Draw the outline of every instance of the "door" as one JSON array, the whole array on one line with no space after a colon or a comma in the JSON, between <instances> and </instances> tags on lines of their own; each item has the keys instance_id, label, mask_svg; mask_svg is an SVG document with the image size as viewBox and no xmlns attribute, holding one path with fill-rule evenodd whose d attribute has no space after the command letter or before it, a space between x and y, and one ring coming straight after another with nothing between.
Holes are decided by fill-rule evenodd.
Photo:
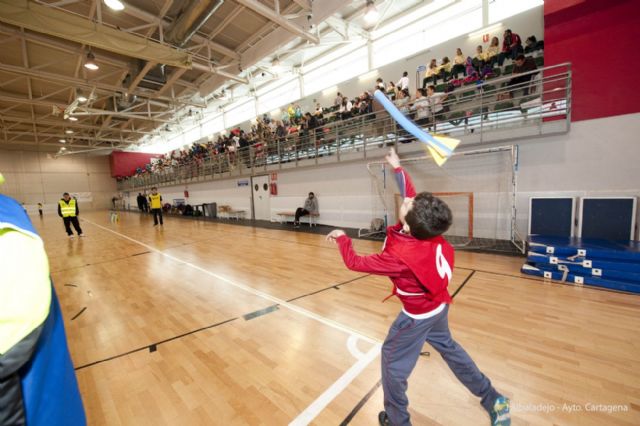
<instances>
[{"instance_id":1,"label":"door","mask_svg":"<svg viewBox=\"0 0 640 426\"><path fill-rule=\"evenodd\" d=\"M254 219L259 220L264 220L271 221L271 216L270 207L269 178L268 174L261 176L256 176L252 177L252 195Z\"/></svg>"}]
</instances>

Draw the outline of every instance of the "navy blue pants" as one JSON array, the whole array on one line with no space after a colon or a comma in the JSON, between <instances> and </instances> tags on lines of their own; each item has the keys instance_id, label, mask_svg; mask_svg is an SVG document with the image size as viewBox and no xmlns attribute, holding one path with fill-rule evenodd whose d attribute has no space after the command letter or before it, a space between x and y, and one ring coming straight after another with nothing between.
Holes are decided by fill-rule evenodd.
<instances>
[{"instance_id":1,"label":"navy blue pants","mask_svg":"<svg viewBox=\"0 0 640 426\"><path fill-rule=\"evenodd\" d=\"M475 395L481 398L481 404L489 413L492 409L495 401L500 395L493 387L490 381L479 369L463 348L452 338L448 324L448 311L448 304L442 312L430 318L419 320L414 319L401 312L392 325L382 348L382 384L384 392L384 407L392 426L410 425L410 416L408 410L408 400L406 394L408 378L414 368L422 350L425 341L438 351L458 379Z\"/></svg>"}]
</instances>

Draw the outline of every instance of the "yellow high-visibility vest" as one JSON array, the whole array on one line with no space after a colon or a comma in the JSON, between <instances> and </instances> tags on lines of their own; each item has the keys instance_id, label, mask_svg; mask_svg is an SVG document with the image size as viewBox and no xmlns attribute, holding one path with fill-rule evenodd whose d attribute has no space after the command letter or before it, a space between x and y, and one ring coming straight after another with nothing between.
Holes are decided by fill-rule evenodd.
<instances>
[{"instance_id":1,"label":"yellow high-visibility vest","mask_svg":"<svg viewBox=\"0 0 640 426\"><path fill-rule=\"evenodd\" d=\"M161 195L159 194L150 194L149 197L151 205L151 209L161 209L162 207L161 199Z\"/></svg>"},{"instance_id":2,"label":"yellow high-visibility vest","mask_svg":"<svg viewBox=\"0 0 640 426\"><path fill-rule=\"evenodd\" d=\"M61 209L62 216L65 217L75 217L76 215L76 200L72 198L68 201L68 205L63 198L59 201L59 205Z\"/></svg>"}]
</instances>

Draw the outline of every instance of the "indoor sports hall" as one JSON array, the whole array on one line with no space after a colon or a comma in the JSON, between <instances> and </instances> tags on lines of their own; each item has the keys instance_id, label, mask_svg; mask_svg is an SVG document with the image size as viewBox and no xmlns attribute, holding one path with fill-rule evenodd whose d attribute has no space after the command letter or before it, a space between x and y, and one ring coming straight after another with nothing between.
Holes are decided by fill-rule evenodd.
<instances>
[{"instance_id":1,"label":"indoor sports hall","mask_svg":"<svg viewBox=\"0 0 640 426\"><path fill-rule=\"evenodd\" d=\"M573 0L0 0L0 425L640 425L640 248L638 226L640 109L635 74L640 23L637 1Z\"/></svg>"}]
</instances>

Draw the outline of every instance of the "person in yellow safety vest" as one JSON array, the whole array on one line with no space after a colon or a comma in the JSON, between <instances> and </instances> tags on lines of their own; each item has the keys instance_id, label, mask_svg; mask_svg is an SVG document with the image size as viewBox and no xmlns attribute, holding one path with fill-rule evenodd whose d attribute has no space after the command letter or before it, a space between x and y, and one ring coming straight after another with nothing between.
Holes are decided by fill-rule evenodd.
<instances>
[{"instance_id":1,"label":"person in yellow safety vest","mask_svg":"<svg viewBox=\"0 0 640 426\"><path fill-rule=\"evenodd\" d=\"M71 198L69 194L65 192L62 199L59 200L58 209L58 215L63 218L65 229L70 239L75 238L71 229L71 225L72 223L79 237L84 236L77 217L79 214L78 204L75 198Z\"/></svg>"},{"instance_id":2,"label":"person in yellow safety vest","mask_svg":"<svg viewBox=\"0 0 640 426\"><path fill-rule=\"evenodd\" d=\"M150 207L153 214L154 220L154 226L158 226L158 222L161 226L163 225L162 208L162 196L157 192L157 188L153 186L152 192L149 196ZM157 221L159 217L159 222Z\"/></svg>"},{"instance_id":3,"label":"person in yellow safety vest","mask_svg":"<svg viewBox=\"0 0 640 426\"><path fill-rule=\"evenodd\" d=\"M18 202L6 196L0 195L0 425L86 426L86 419L66 340L60 306L50 278L49 265L43 242ZM5 180L0 173L0 184Z\"/></svg>"}]
</instances>

